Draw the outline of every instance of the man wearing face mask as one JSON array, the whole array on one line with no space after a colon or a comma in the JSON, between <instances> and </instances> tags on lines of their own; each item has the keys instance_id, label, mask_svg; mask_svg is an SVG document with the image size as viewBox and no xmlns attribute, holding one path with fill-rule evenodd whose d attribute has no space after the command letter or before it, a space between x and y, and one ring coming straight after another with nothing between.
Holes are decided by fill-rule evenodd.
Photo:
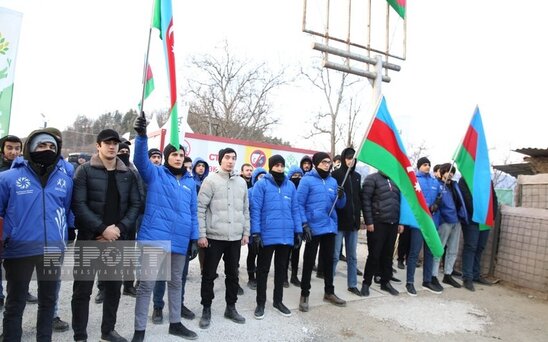
<instances>
[{"instance_id":1,"label":"man wearing face mask","mask_svg":"<svg viewBox=\"0 0 548 342\"><path fill-rule=\"evenodd\" d=\"M60 158L61 141L45 130L39 130L30 134L25 144L24 158L19 156L14 162L11 169L0 174L0 217L4 218L3 234L2 238L4 247L3 257L7 283L7 297L3 321L3 341L20 341L22 334L22 320L27 298L29 285L34 270L36 269L38 285L38 313L36 327L36 341L51 341L57 285L59 280L61 256L65 247L73 182L58 162ZM46 262L45 258L54 258L52 254L45 254L46 247L56 254L54 262Z\"/></svg>"}]
</instances>

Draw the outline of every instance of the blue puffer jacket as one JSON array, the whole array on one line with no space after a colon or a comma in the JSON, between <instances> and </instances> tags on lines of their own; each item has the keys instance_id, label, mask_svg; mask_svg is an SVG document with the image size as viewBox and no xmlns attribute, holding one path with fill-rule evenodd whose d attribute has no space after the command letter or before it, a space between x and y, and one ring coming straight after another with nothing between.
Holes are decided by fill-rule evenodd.
<instances>
[{"instance_id":1,"label":"blue puffer jacket","mask_svg":"<svg viewBox=\"0 0 548 342\"><path fill-rule=\"evenodd\" d=\"M289 179L296 173L300 173L302 176L303 172L302 169L298 166L296 165L294 165L290 167L287 175Z\"/></svg>"},{"instance_id":2,"label":"blue puffer jacket","mask_svg":"<svg viewBox=\"0 0 548 342\"><path fill-rule=\"evenodd\" d=\"M338 230L337 217L336 210L333 210L330 216L328 214L336 200L336 208L342 209L346 203L346 198L345 194L341 199L337 199L337 182L333 177L329 176L325 179L321 178L317 171L314 169L305 174L300 183L297 192L303 223L307 223L311 228L313 236L321 235L329 233L337 234Z\"/></svg>"},{"instance_id":3,"label":"blue puffer jacket","mask_svg":"<svg viewBox=\"0 0 548 342\"><path fill-rule=\"evenodd\" d=\"M419 183L427 204L429 208L433 204L440 193L442 188L438 180L428 173L417 171L416 173L417 179ZM440 216L440 211L438 209L432 216L437 228L439 226Z\"/></svg>"},{"instance_id":4,"label":"blue puffer jacket","mask_svg":"<svg viewBox=\"0 0 548 342\"><path fill-rule=\"evenodd\" d=\"M199 236L197 213L197 202L196 183L188 172L178 179L164 166L156 166L149 161L147 151L147 137L137 136L136 141L134 163L147 186L147 192L145 212L137 239L138 241L171 240L171 253L186 255L190 240L197 240Z\"/></svg>"},{"instance_id":5,"label":"blue puffer jacket","mask_svg":"<svg viewBox=\"0 0 548 342\"><path fill-rule=\"evenodd\" d=\"M0 217L4 218L3 229L4 252L2 257L6 259L43 255L45 247L58 248L60 252L64 250L68 232L68 216L70 209L73 185L72 178L68 176L64 167L64 161L59 161L51 173L44 188L39 178L30 166L27 160L20 156L14 161L11 169L0 174Z\"/></svg>"},{"instance_id":6,"label":"blue puffer jacket","mask_svg":"<svg viewBox=\"0 0 548 342\"><path fill-rule=\"evenodd\" d=\"M296 190L294 185L286 178L279 187L271 174L266 174L263 179L255 184L251 189L253 189L251 212L251 234L261 234L262 241L265 246L278 244L287 245L294 245L294 233L302 233L302 227Z\"/></svg>"},{"instance_id":7,"label":"blue puffer jacket","mask_svg":"<svg viewBox=\"0 0 548 342\"><path fill-rule=\"evenodd\" d=\"M198 156L193 163L192 170L193 179L194 179L196 183L196 187L198 192L204 179L209 175L209 165L206 161L199 157ZM205 171L203 175L201 176L197 174L195 170L198 163L202 163L205 164Z\"/></svg>"},{"instance_id":8,"label":"blue puffer jacket","mask_svg":"<svg viewBox=\"0 0 548 342\"><path fill-rule=\"evenodd\" d=\"M468 222L468 215L463 197L457 182L451 181L444 185L443 181L439 181L442 188L442 199L439 207L440 217L440 223L446 223L453 224L461 222L466 223Z\"/></svg>"},{"instance_id":9,"label":"blue puffer jacket","mask_svg":"<svg viewBox=\"0 0 548 342\"><path fill-rule=\"evenodd\" d=\"M252 187L248 189L248 196L250 209L250 211L253 204L252 197L253 194L252 193L254 185L261 179L257 179L257 177L261 174L267 174L266 170L264 168L260 167L258 167L252 172L251 181Z\"/></svg>"}]
</instances>

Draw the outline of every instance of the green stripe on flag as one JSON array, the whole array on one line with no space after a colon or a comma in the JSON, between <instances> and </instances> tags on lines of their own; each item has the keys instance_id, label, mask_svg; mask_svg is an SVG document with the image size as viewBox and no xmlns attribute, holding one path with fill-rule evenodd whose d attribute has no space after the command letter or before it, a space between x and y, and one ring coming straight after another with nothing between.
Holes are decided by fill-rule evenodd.
<instances>
[{"instance_id":1,"label":"green stripe on flag","mask_svg":"<svg viewBox=\"0 0 548 342\"><path fill-rule=\"evenodd\" d=\"M460 172L462 176L466 181L470 191L470 193L473 193L474 185L473 183L474 179L474 172L475 162L469 152L465 148L461 146L454 159L458 166Z\"/></svg>"}]
</instances>

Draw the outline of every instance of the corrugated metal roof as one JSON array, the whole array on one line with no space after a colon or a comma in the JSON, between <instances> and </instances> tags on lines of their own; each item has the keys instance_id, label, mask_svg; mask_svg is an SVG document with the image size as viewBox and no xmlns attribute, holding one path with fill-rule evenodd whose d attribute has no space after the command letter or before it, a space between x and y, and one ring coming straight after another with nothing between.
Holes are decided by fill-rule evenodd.
<instances>
[{"instance_id":1,"label":"corrugated metal roof","mask_svg":"<svg viewBox=\"0 0 548 342\"><path fill-rule=\"evenodd\" d=\"M497 165L493 165L493 168L501 171L511 175L512 176L517 178L519 174L520 175L533 175L538 173L531 167L531 164L527 163L521 163L519 164Z\"/></svg>"},{"instance_id":2,"label":"corrugated metal roof","mask_svg":"<svg viewBox=\"0 0 548 342\"><path fill-rule=\"evenodd\" d=\"M527 155L533 157L548 157L548 149L530 148L521 148L519 149L515 149L514 151L519 153Z\"/></svg>"}]
</instances>

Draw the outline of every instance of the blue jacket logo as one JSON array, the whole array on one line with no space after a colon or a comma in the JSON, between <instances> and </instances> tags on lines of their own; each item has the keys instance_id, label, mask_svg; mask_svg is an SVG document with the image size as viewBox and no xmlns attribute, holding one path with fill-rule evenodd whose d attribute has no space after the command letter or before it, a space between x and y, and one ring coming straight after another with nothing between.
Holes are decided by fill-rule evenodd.
<instances>
[{"instance_id":1,"label":"blue jacket logo","mask_svg":"<svg viewBox=\"0 0 548 342\"><path fill-rule=\"evenodd\" d=\"M16 180L16 186L20 189L25 190L23 189L28 189L30 186L30 180L26 177L21 177Z\"/></svg>"},{"instance_id":2,"label":"blue jacket logo","mask_svg":"<svg viewBox=\"0 0 548 342\"><path fill-rule=\"evenodd\" d=\"M66 183L65 179L59 179L58 178L57 183L56 185L61 188L65 189L66 187Z\"/></svg>"}]
</instances>

